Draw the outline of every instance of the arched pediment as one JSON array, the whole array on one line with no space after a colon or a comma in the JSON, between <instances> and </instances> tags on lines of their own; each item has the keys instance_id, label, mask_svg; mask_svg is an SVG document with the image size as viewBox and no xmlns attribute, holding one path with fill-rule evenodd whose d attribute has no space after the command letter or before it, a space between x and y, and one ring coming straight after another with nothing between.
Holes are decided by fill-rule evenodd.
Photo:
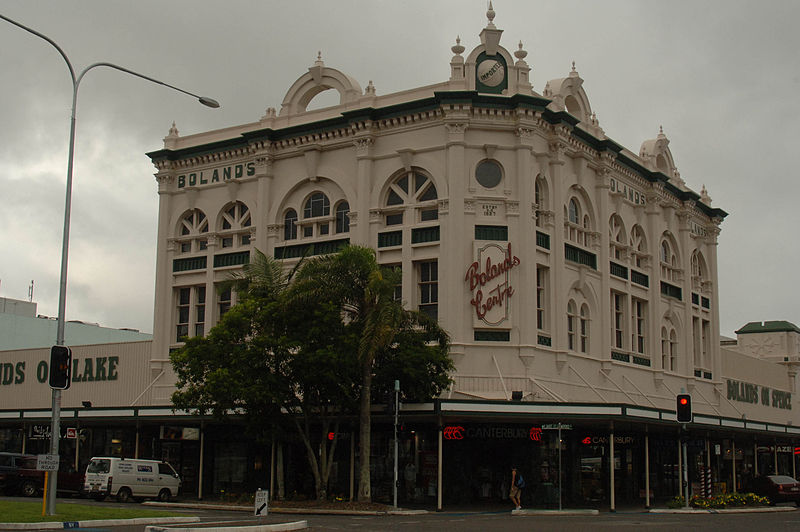
<instances>
[{"instance_id":1,"label":"arched pediment","mask_svg":"<svg viewBox=\"0 0 800 532\"><path fill-rule=\"evenodd\" d=\"M328 89L333 89L340 93L340 104L358 101L362 94L362 90L358 82L353 78L336 69L325 67L323 62L319 57L314 66L309 68L307 73L298 78L290 88L285 96L281 106L280 115L284 116L297 114L305 112L308 105L315 96Z\"/></svg>"},{"instance_id":2,"label":"arched pediment","mask_svg":"<svg viewBox=\"0 0 800 532\"><path fill-rule=\"evenodd\" d=\"M550 98L554 101L550 104L556 111L565 110L580 120L581 123L587 124L591 122L592 112L588 98L582 86L584 81L577 72L573 63L572 71L570 72L568 77L555 79L548 81L543 94L546 98Z\"/></svg>"},{"instance_id":3,"label":"arched pediment","mask_svg":"<svg viewBox=\"0 0 800 532\"><path fill-rule=\"evenodd\" d=\"M669 140L663 132L663 128L660 128L658 136L654 139L645 140L641 145L639 155L649 169L655 171L659 171L675 182L679 186L683 186L684 184L679 174L669 147Z\"/></svg>"}]
</instances>

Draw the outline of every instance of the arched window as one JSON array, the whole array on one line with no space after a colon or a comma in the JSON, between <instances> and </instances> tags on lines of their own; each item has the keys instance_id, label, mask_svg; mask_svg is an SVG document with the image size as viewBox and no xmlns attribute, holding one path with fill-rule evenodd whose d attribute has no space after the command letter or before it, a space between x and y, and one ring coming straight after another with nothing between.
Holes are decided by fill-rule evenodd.
<instances>
[{"instance_id":1,"label":"arched window","mask_svg":"<svg viewBox=\"0 0 800 532\"><path fill-rule=\"evenodd\" d=\"M674 244L669 241L669 237L664 237L661 242L660 251L660 258L662 278L671 281L680 281L680 270L678 267L678 260Z\"/></svg>"},{"instance_id":2,"label":"arched window","mask_svg":"<svg viewBox=\"0 0 800 532\"><path fill-rule=\"evenodd\" d=\"M565 218L564 223L565 239L581 246L592 247L594 223L592 219L590 210L585 200L586 199L574 194L564 206L564 214Z\"/></svg>"},{"instance_id":3,"label":"arched window","mask_svg":"<svg viewBox=\"0 0 800 532\"><path fill-rule=\"evenodd\" d=\"M325 216L330 216L330 203L328 197L324 194L320 192L316 192L309 197L304 207L304 219Z\"/></svg>"},{"instance_id":4,"label":"arched window","mask_svg":"<svg viewBox=\"0 0 800 532\"><path fill-rule=\"evenodd\" d=\"M676 371L678 362L678 345L677 334L673 328L670 332L670 371Z\"/></svg>"},{"instance_id":5,"label":"arched window","mask_svg":"<svg viewBox=\"0 0 800 532\"><path fill-rule=\"evenodd\" d=\"M323 192L314 192L306 201L303 211L303 219L301 223L302 231L302 237L307 238L317 236L324 236L330 234L330 220L323 217L330 217L330 200Z\"/></svg>"},{"instance_id":6,"label":"arched window","mask_svg":"<svg viewBox=\"0 0 800 532\"><path fill-rule=\"evenodd\" d=\"M413 218L412 223L433 221L438 219L437 191L433 182L429 177L418 171L410 171L399 176L390 184L384 204L385 225L403 225L405 212L409 208L413 208L414 212L409 213Z\"/></svg>"},{"instance_id":7,"label":"arched window","mask_svg":"<svg viewBox=\"0 0 800 532\"><path fill-rule=\"evenodd\" d=\"M536 227L543 227L544 218L543 213L549 209L547 189L547 184L543 176L539 175L535 178L534 198L536 213Z\"/></svg>"},{"instance_id":8,"label":"arched window","mask_svg":"<svg viewBox=\"0 0 800 532\"><path fill-rule=\"evenodd\" d=\"M241 202L235 202L225 208L221 214L218 229L220 232L220 237L221 247L226 248L237 246L245 246L250 244L250 238L251 214L247 206Z\"/></svg>"},{"instance_id":9,"label":"arched window","mask_svg":"<svg viewBox=\"0 0 800 532\"><path fill-rule=\"evenodd\" d=\"M661 333L661 359L663 371L676 371L677 367L678 348L677 333L671 322L667 321L665 326L662 326Z\"/></svg>"},{"instance_id":10,"label":"arched window","mask_svg":"<svg viewBox=\"0 0 800 532\"><path fill-rule=\"evenodd\" d=\"M580 209L577 201L575 198L571 198L569 203L568 212L568 218L569 222L575 224L579 224L580 214Z\"/></svg>"},{"instance_id":11,"label":"arched window","mask_svg":"<svg viewBox=\"0 0 800 532\"><path fill-rule=\"evenodd\" d=\"M567 307L567 330L568 350L575 350L576 346L577 308L574 300L569 300Z\"/></svg>"},{"instance_id":12,"label":"arched window","mask_svg":"<svg viewBox=\"0 0 800 532\"><path fill-rule=\"evenodd\" d=\"M589 307L585 304L581 306L580 317L580 351L587 354L589 346Z\"/></svg>"},{"instance_id":13,"label":"arched window","mask_svg":"<svg viewBox=\"0 0 800 532\"><path fill-rule=\"evenodd\" d=\"M236 229L250 227L251 223L251 217L247 206L240 202L236 202L223 212L222 217L221 229L224 230Z\"/></svg>"},{"instance_id":14,"label":"arched window","mask_svg":"<svg viewBox=\"0 0 800 532\"><path fill-rule=\"evenodd\" d=\"M297 239L297 223L298 217L296 212L294 209L290 209L285 213L284 220L284 240L292 240Z\"/></svg>"},{"instance_id":15,"label":"arched window","mask_svg":"<svg viewBox=\"0 0 800 532\"><path fill-rule=\"evenodd\" d=\"M647 256L647 246L644 231L641 226L635 225L631 231L630 246L632 250L633 258L632 264L637 267L641 268L645 267L645 264Z\"/></svg>"},{"instance_id":16,"label":"arched window","mask_svg":"<svg viewBox=\"0 0 800 532\"><path fill-rule=\"evenodd\" d=\"M617 260L621 260L624 259L626 250L626 231L622 219L616 214L611 217L609 224L609 231L610 253L613 258Z\"/></svg>"},{"instance_id":17,"label":"arched window","mask_svg":"<svg viewBox=\"0 0 800 532\"><path fill-rule=\"evenodd\" d=\"M186 214L181 221L180 235L183 236L195 235L208 232L208 222L204 213L198 209L194 209Z\"/></svg>"},{"instance_id":18,"label":"arched window","mask_svg":"<svg viewBox=\"0 0 800 532\"><path fill-rule=\"evenodd\" d=\"M335 223L336 227L335 229L336 233L344 233L349 232L350 223L349 216L349 203L345 201L341 201L335 208Z\"/></svg>"},{"instance_id":19,"label":"arched window","mask_svg":"<svg viewBox=\"0 0 800 532\"><path fill-rule=\"evenodd\" d=\"M205 235L209 230L209 225L208 220L204 213L198 209L194 209L184 214L180 221L176 237L176 241L179 247L179 253L186 253L202 251L207 249L207 239Z\"/></svg>"}]
</instances>

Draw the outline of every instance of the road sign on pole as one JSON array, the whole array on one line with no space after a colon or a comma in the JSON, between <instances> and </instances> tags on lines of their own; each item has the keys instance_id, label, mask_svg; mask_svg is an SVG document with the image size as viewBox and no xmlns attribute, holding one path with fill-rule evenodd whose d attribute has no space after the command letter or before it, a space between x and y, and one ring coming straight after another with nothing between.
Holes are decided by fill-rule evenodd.
<instances>
[{"instance_id":1,"label":"road sign on pole","mask_svg":"<svg viewBox=\"0 0 800 532\"><path fill-rule=\"evenodd\" d=\"M268 514L268 497L269 491L267 490L258 489L255 495L254 502L254 515L258 517L264 516Z\"/></svg>"},{"instance_id":2,"label":"road sign on pole","mask_svg":"<svg viewBox=\"0 0 800 532\"><path fill-rule=\"evenodd\" d=\"M58 471L59 467L59 454L37 454L37 470L42 471Z\"/></svg>"}]
</instances>

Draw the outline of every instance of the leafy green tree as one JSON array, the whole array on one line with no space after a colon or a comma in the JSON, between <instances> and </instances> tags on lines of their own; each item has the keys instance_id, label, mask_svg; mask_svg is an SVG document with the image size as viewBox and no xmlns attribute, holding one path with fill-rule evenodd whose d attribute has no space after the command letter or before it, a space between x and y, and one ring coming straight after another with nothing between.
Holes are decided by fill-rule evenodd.
<instances>
[{"instance_id":1,"label":"leafy green tree","mask_svg":"<svg viewBox=\"0 0 800 532\"><path fill-rule=\"evenodd\" d=\"M207 336L187 339L185 346L169 355L178 378L172 400L176 407L197 409L201 413L209 412L219 419L225 419L232 415L244 415L249 432L262 436L275 424L292 424L300 435L315 482L317 499L325 500L337 439L327 440L327 432L337 432L344 415L354 411L357 394L358 367L352 353L356 352L358 340L341 320L339 308L329 303L302 306L290 304L283 296L290 277L283 274L280 264L260 253L256 253L250 267L234 283L240 288L241 302L229 310Z\"/></svg>"},{"instance_id":2,"label":"leafy green tree","mask_svg":"<svg viewBox=\"0 0 800 532\"><path fill-rule=\"evenodd\" d=\"M306 305L322 301L331 303L340 309L342 323L358 337L357 362L360 369L359 410L359 444L360 452L358 501L371 502L370 459L373 374L381 375L380 382L385 393L388 382L398 378L405 380L409 392L408 396L422 401L437 396L450 382L448 375L453 366L447 355L449 338L436 322L420 312L404 309L394 296L395 288L399 282L399 272L379 267L373 249L359 246L346 246L337 253L310 259L298 270L295 281L288 291L288 297L297 304ZM385 363L384 368L379 368L379 362Z\"/></svg>"}]
</instances>

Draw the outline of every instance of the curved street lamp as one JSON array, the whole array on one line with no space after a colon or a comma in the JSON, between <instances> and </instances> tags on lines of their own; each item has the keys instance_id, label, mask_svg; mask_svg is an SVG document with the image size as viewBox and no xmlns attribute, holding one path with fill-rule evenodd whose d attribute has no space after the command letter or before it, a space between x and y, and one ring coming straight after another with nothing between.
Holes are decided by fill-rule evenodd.
<instances>
[{"instance_id":1,"label":"curved street lamp","mask_svg":"<svg viewBox=\"0 0 800 532\"><path fill-rule=\"evenodd\" d=\"M58 44L48 37L1 14L0 18L46 41L56 48L68 66L73 86L67 173L60 279L56 345L64 345L67 274L71 206L72 184L77 95L80 83L87 72L96 67L104 66L121 71L191 96L207 107L216 108L221 106L215 99L197 95L172 85L109 62L100 62L89 65L76 76L75 71L68 57ZM52 418L50 454L59 455L61 389L52 389ZM47 515L55 515L55 506L57 483L57 471L53 471L48 476L46 492Z\"/></svg>"}]
</instances>

